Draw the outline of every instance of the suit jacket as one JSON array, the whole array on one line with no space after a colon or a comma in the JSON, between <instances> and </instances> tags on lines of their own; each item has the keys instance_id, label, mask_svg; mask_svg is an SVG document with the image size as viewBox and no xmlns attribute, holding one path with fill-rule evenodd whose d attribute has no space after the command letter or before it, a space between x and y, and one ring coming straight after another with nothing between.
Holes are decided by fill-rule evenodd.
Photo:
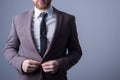
<instances>
[{"instance_id":1,"label":"suit jacket","mask_svg":"<svg viewBox=\"0 0 120 80\"><path fill-rule=\"evenodd\" d=\"M4 51L4 54L9 63L10 64L17 69L17 70L19 74L18 80L67 80L66 73L70 68L78 62L82 54L81 48L79 42L77 33L75 21L75 17L71 15L58 10L54 8L54 11L57 16L57 20L55 33L52 41L50 46L47 50L45 56L43 57L40 56L35 45L34 39L32 33L31 26L32 28L32 19L34 11L33 10L27 11L14 17L12 24L12 28ZM54 74L48 73L44 73L41 68L35 72L31 73L25 73L22 71L21 66L22 64L25 59L31 59L36 60L42 63L43 63L50 60L56 60L60 63L59 64L58 72Z\"/></svg>"}]
</instances>

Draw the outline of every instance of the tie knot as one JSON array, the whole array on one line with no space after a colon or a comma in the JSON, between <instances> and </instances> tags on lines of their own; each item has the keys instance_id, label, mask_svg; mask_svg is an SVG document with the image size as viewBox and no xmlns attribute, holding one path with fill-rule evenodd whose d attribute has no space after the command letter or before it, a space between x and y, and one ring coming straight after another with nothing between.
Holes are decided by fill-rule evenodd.
<instances>
[{"instance_id":1,"label":"tie knot","mask_svg":"<svg viewBox=\"0 0 120 80\"><path fill-rule=\"evenodd\" d=\"M39 15L43 18L44 18L48 15L46 14L48 13L44 12Z\"/></svg>"}]
</instances>

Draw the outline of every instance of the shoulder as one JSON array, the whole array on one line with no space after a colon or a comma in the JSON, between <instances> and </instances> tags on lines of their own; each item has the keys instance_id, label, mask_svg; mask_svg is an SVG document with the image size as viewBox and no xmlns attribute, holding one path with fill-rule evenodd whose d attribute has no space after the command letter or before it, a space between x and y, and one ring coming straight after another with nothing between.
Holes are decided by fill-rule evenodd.
<instances>
[{"instance_id":1,"label":"shoulder","mask_svg":"<svg viewBox=\"0 0 120 80\"><path fill-rule=\"evenodd\" d=\"M69 13L59 10L55 8L54 7L54 12L55 10L56 14L58 14L64 17L65 18L66 18L70 19L75 20L75 16Z\"/></svg>"},{"instance_id":2,"label":"shoulder","mask_svg":"<svg viewBox=\"0 0 120 80\"><path fill-rule=\"evenodd\" d=\"M28 10L23 12L22 12L14 16L14 19L21 19L22 17L22 19L28 16L31 16L33 14L33 10Z\"/></svg>"}]
</instances>

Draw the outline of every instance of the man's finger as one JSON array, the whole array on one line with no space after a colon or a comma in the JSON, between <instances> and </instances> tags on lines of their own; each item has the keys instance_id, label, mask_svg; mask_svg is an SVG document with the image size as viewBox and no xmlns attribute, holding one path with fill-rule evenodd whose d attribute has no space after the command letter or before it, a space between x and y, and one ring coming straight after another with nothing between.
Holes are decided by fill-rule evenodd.
<instances>
[{"instance_id":1,"label":"man's finger","mask_svg":"<svg viewBox=\"0 0 120 80\"><path fill-rule=\"evenodd\" d=\"M33 65L40 66L40 62L34 60L30 60L29 63L31 65Z\"/></svg>"},{"instance_id":2,"label":"man's finger","mask_svg":"<svg viewBox=\"0 0 120 80\"><path fill-rule=\"evenodd\" d=\"M53 72L55 70L51 69L43 69L44 72Z\"/></svg>"},{"instance_id":3,"label":"man's finger","mask_svg":"<svg viewBox=\"0 0 120 80\"><path fill-rule=\"evenodd\" d=\"M43 62L42 66L49 66L54 64L54 61L48 61L44 63Z\"/></svg>"},{"instance_id":4,"label":"man's finger","mask_svg":"<svg viewBox=\"0 0 120 80\"><path fill-rule=\"evenodd\" d=\"M54 69L54 66L52 65L48 65L50 66L42 66L42 68L47 69Z\"/></svg>"},{"instance_id":5,"label":"man's finger","mask_svg":"<svg viewBox=\"0 0 120 80\"><path fill-rule=\"evenodd\" d=\"M34 65L29 65L28 68L38 68L40 66Z\"/></svg>"}]
</instances>

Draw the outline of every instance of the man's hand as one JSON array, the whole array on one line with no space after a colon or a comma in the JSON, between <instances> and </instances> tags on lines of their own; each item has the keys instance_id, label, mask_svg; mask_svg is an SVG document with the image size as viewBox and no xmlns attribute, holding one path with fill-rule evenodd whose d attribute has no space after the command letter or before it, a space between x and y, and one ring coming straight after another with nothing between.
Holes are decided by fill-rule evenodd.
<instances>
[{"instance_id":1,"label":"man's hand","mask_svg":"<svg viewBox=\"0 0 120 80\"><path fill-rule=\"evenodd\" d=\"M39 68L40 66L40 62L33 60L29 59L31 60L24 60L22 65L22 69L25 73L29 73L33 72Z\"/></svg>"},{"instance_id":2,"label":"man's hand","mask_svg":"<svg viewBox=\"0 0 120 80\"><path fill-rule=\"evenodd\" d=\"M53 74L57 72L58 68L58 64L59 65L57 61L55 60L50 60L52 61L48 61L44 63L41 65L44 72L49 72L53 73Z\"/></svg>"}]
</instances>

